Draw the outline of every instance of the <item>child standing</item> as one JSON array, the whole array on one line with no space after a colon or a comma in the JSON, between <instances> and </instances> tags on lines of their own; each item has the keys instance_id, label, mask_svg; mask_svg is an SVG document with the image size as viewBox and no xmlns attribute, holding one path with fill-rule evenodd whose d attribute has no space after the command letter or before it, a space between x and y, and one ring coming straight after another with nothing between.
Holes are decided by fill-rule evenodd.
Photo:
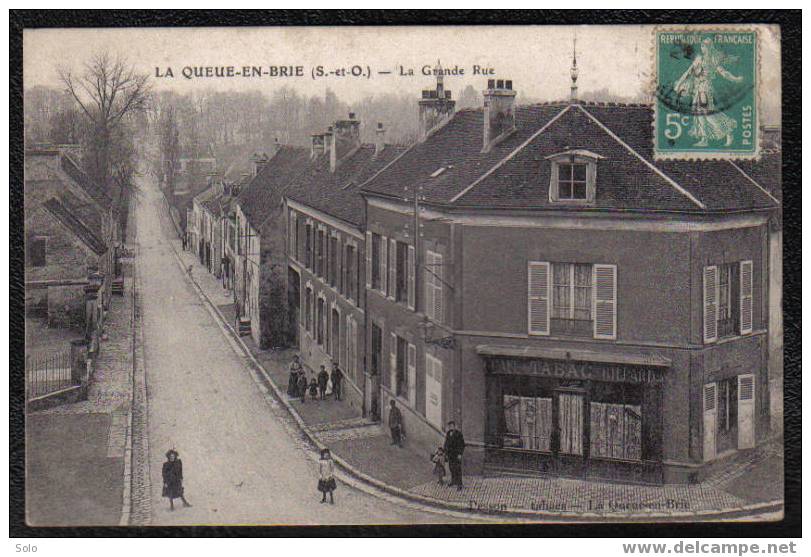
<instances>
[{"instance_id":1,"label":"child standing","mask_svg":"<svg viewBox=\"0 0 811 557\"><path fill-rule=\"evenodd\" d=\"M329 449L322 449L319 464L319 475L318 490L322 492L322 498L321 503L326 503L326 498L328 492L329 494L330 504L334 504L333 492L336 488L336 482L334 478L334 466Z\"/></svg>"},{"instance_id":2,"label":"child standing","mask_svg":"<svg viewBox=\"0 0 811 557\"><path fill-rule=\"evenodd\" d=\"M443 447L438 447L434 454L431 457L431 462L434 463L433 474L437 479L437 484L443 485L446 472L444 464L445 460L445 452Z\"/></svg>"}]
</instances>

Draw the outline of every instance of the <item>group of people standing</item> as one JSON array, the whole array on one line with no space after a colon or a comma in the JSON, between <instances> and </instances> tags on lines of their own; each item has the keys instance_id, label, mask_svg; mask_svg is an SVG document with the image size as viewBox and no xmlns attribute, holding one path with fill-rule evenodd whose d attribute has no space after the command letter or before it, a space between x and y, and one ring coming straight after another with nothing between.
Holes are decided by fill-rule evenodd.
<instances>
[{"instance_id":1,"label":"group of people standing","mask_svg":"<svg viewBox=\"0 0 811 557\"><path fill-rule=\"evenodd\" d=\"M443 484L445 475L445 463L447 463L451 474L450 486L456 486L460 491L463 487L462 478L462 457L466 445L462 432L457 429L454 421L449 421L443 446L439 447L431 456L431 461L434 465L433 474L438 479L438 483ZM401 448L403 439L405 435L402 415L394 399L390 400L389 425L392 440L391 444Z\"/></svg>"},{"instance_id":2,"label":"group of people standing","mask_svg":"<svg viewBox=\"0 0 811 557\"><path fill-rule=\"evenodd\" d=\"M307 371L301 363L299 356L295 355L289 369L289 377L287 393L290 398L298 398L304 404L308 395L313 400L325 400L329 389L335 400L341 400L342 393L343 373L340 369L337 362L333 362L331 370L327 372L325 366L321 365L318 374L308 379Z\"/></svg>"}]
</instances>

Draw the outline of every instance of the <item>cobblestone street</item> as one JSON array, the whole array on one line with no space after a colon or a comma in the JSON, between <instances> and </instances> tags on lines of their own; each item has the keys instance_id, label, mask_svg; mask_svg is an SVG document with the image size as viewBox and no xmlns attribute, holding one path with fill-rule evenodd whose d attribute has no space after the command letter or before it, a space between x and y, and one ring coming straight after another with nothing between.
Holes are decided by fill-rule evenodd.
<instances>
[{"instance_id":1,"label":"cobblestone street","mask_svg":"<svg viewBox=\"0 0 811 557\"><path fill-rule=\"evenodd\" d=\"M316 456L259 379L249 360L226 333L214 310L201 301L191 280L177 262L172 244L177 236L163 208L161 195L152 184L144 184L137 210L140 279L144 334L146 391L148 400L148 459L151 490L150 524L355 524L459 522L461 518L436 513L372 496L343 483L339 484L335 506L318 504ZM169 512L167 500L161 497L161 467L166 450L173 447L180 452L184 467L184 488L192 507Z\"/></svg>"}]
</instances>

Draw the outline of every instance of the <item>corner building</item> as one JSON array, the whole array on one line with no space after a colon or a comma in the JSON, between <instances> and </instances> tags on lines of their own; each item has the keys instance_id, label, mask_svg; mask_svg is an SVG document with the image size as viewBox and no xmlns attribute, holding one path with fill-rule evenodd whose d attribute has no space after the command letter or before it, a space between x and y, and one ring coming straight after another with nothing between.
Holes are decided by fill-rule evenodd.
<instances>
[{"instance_id":1,"label":"corner building","mask_svg":"<svg viewBox=\"0 0 811 557\"><path fill-rule=\"evenodd\" d=\"M716 463L737 452L752 449L769 435L769 227L778 214L779 174L764 169L779 167L779 153L766 153L760 161L741 164L724 161L654 161L652 150L652 108L647 105L604 105L577 101L516 107L512 81L489 80L482 110L449 111L420 132L421 139L360 186L366 200L366 360L368 372L378 380L379 407L386 409L393 398L402 410L408 444L427 454L441 443L449 419L460 425L467 441L465 474L512 472L651 483L700 481ZM421 111L433 97L422 94Z\"/></svg>"}]
</instances>

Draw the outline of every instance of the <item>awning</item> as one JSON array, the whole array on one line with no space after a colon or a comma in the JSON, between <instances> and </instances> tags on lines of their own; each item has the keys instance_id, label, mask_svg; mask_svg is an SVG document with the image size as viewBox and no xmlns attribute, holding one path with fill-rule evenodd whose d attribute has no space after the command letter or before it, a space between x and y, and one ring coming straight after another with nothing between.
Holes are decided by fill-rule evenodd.
<instances>
[{"instance_id":1,"label":"awning","mask_svg":"<svg viewBox=\"0 0 811 557\"><path fill-rule=\"evenodd\" d=\"M485 357L518 358L600 363L607 364L628 365L652 367L670 367L673 361L658 354L652 354L641 352L615 352L578 349L566 349L543 347L492 345L477 345L476 349L478 354Z\"/></svg>"}]
</instances>

